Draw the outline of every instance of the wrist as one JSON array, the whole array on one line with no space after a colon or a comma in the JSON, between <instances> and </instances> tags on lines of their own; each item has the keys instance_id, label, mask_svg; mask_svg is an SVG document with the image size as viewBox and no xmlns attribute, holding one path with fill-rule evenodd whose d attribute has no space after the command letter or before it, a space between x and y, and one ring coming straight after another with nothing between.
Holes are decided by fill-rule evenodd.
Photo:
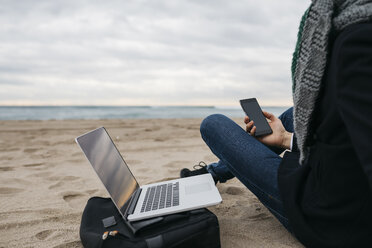
<instances>
[{"instance_id":1,"label":"wrist","mask_svg":"<svg viewBox=\"0 0 372 248\"><path fill-rule=\"evenodd\" d=\"M285 131L283 135L283 137L281 147L285 149L290 149L292 137L292 133Z\"/></svg>"}]
</instances>

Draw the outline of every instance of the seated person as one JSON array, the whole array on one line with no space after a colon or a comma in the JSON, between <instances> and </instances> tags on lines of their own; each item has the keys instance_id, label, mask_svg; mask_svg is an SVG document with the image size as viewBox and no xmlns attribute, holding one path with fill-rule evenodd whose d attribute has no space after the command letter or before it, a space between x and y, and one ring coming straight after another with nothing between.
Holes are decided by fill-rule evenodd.
<instances>
[{"instance_id":1,"label":"seated person","mask_svg":"<svg viewBox=\"0 0 372 248\"><path fill-rule=\"evenodd\" d=\"M224 115L211 115L203 121L200 128L202 137L211 150L220 160L196 170L182 169L181 177L191 176L204 173L211 173L216 182L224 182L234 177L238 178L271 212L275 217L307 247L372 247L372 77L372 1L364 0L321 0L313 2L301 21L298 43L293 58L293 90L294 107L289 109L278 118L267 112L263 114L269 119L273 134L261 137L255 137L255 123L245 116L246 131ZM278 155L287 149L283 157Z\"/></svg>"}]
</instances>

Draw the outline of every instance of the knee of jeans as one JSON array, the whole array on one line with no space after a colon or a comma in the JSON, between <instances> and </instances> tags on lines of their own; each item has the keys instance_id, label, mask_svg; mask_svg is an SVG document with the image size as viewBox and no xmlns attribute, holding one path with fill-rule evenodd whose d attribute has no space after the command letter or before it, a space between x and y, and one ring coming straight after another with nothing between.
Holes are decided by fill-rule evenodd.
<instances>
[{"instance_id":1,"label":"knee of jeans","mask_svg":"<svg viewBox=\"0 0 372 248\"><path fill-rule=\"evenodd\" d=\"M217 129L221 127L221 123L227 119L229 119L227 117L221 114L212 114L204 119L201 124L200 127L200 132L204 140L205 140L205 137L211 136L208 134L210 134L214 133Z\"/></svg>"},{"instance_id":2,"label":"knee of jeans","mask_svg":"<svg viewBox=\"0 0 372 248\"><path fill-rule=\"evenodd\" d=\"M282 120L284 118L292 118L293 120L293 107L291 107L288 109L279 116L278 118Z\"/></svg>"}]
</instances>

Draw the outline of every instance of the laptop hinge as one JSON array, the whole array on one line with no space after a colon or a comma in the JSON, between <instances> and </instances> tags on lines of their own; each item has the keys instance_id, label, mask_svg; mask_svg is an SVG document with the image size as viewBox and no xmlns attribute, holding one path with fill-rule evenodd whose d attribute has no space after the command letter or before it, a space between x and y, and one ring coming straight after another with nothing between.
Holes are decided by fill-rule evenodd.
<instances>
[{"instance_id":1,"label":"laptop hinge","mask_svg":"<svg viewBox=\"0 0 372 248\"><path fill-rule=\"evenodd\" d=\"M125 214L125 218L127 219L128 215L133 214L135 210L135 208L137 204L138 200L142 190L142 188L138 188L132 196L127 210Z\"/></svg>"}]
</instances>

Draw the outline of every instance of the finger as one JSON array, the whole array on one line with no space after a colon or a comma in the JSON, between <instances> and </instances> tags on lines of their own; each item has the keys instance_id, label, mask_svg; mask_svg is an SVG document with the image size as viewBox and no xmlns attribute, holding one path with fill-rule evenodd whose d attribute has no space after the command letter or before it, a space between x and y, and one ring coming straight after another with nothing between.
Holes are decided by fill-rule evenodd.
<instances>
[{"instance_id":1,"label":"finger","mask_svg":"<svg viewBox=\"0 0 372 248\"><path fill-rule=\"evenodd\" d=\"M253 137L255 135L256 127L255 125L251 130L250 133Z\"/></svg>"},{"instance_id":2,"label":"finger","mask_svg":"<svg viewBox=\"0 0 372 248\"><path fill-rule=\"evenodd\" d=\"M245 124L248 124L250 120L248 116L245 116L244 120Z\"/></svg>"},{"instance_id":3,"label":"finger","mask_svg":"<svg viewBox=\"0 0 372 248\"><path fill-rule=\"evenodd\" d=\"M252 129L254 123L255 122L251 121L246 125L246 131L249 132L250 132L251 128Z\"/></svg>"},{"instance_id":4,"label":"finger","mask_svg":"<svg viewBox=\"0 0 372 248\"><path fill-rule=\"evenodd\" d=\"M276 116L271 113L264 111L262 111L264 116L269 119L269 120L274 121L276 117L274 117Z\"/></svg>"}]
</instances>

